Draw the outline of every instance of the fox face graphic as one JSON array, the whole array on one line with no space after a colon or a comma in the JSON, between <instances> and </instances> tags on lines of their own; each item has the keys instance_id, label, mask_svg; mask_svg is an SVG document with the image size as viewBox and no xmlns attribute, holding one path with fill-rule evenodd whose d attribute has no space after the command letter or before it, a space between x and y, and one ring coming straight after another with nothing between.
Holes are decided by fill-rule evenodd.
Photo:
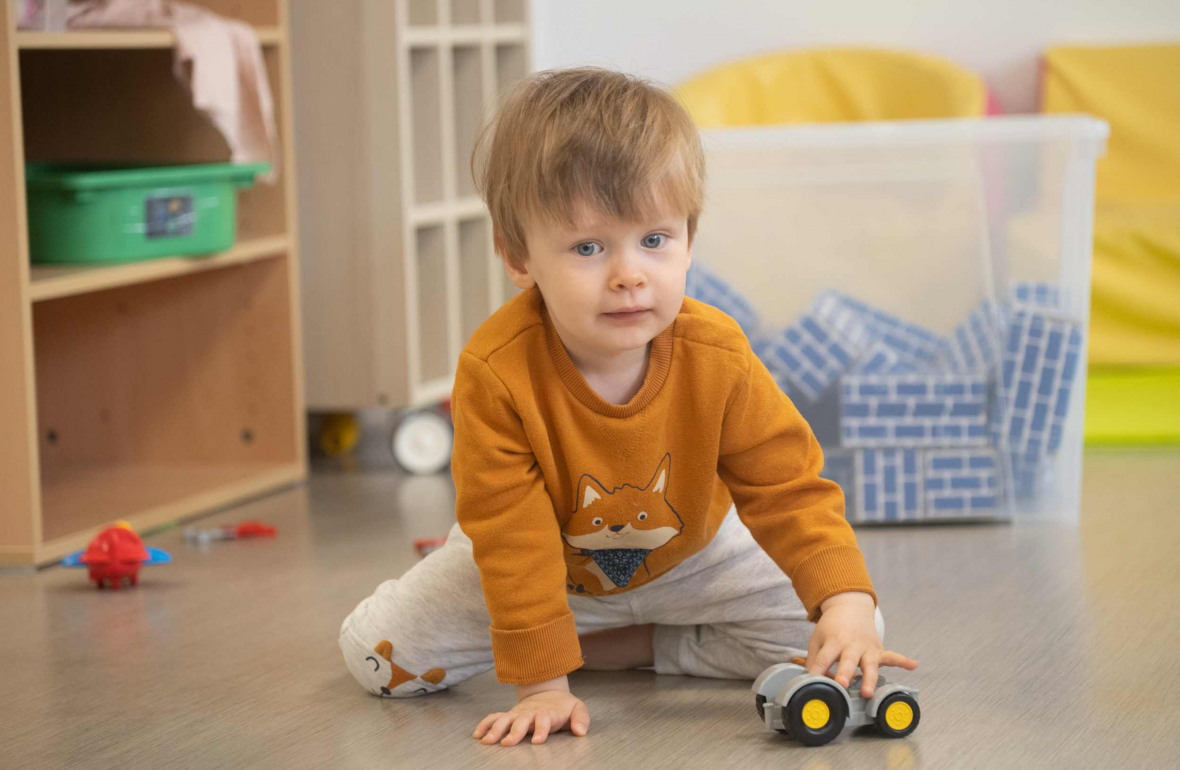
<instances>
[{"instance_id":1,"label":"fox face graphic","mask_svg":"<svg viewBox=\"0 0 1180 770\"><path fill-rule=\"evenodd\" d=\"M610 491L588 474L584 474L578 483L575 512L561 530L565 541L576 550L575 556L585 557L580 565L601 584L603 592L627 586L650 552L665 545L682 531L684 523L665 497L670 474L670 455L665 455L651 479L643 489L627 484Z\"/></svg>"},{"instance_id":2,"label":"fox face graphic","mask_svg":"<svg viewBox=\"0 0 1180 770\"><path fill-rule=\"evenodd\" d=\"M423 674L417 675L402 668L393 662L393 646L388 640L382 640L372 650L373 654L368 655L363 662L358 662L358 668L367 681L367 686L371 691L384 697L404 697L432 692L443 689L442 683L446 674L443 669L434 668Z\"/></svg>"}]
</instances>

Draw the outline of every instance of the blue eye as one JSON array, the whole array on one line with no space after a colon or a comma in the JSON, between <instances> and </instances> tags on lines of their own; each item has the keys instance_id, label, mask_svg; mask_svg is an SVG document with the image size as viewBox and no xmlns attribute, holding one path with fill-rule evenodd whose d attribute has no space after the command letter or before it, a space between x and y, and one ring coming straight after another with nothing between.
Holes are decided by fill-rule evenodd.
<instances>
[{"instance_id":1,"label":"blue eye","mask_svg":"<svg viewBox=\"0 0 1180 770\"><path fill-rule=\"evenodd\" d=\"M579 256L588 257L594 256L602 250L598 244L593 242L584 242L579 244L575 247L575 251ZM598 252L594 250L598 248Z\"/></svg>"},{"instance_id":2,"label":"blue eye","mask_svg":"<svg viewBox=\"0 0 1180 770\"><path fill-rule=\"evenodd\" d=\"M666 236L659 234L652 234L645 237L642 242L643 246L646 248L652 249L659 248L666 239ZM656 239L654 243L652 239Z\"/></svg>"}]
</instances>

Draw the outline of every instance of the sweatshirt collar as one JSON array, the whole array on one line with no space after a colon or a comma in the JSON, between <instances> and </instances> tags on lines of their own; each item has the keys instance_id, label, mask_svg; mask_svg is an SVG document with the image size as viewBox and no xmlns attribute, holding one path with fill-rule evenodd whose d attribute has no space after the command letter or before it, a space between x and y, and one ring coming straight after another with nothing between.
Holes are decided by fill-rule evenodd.
<instances>
[{"instance_id":1,"label":"sweatshirt collar","mask_svg":"<svg viewBox=\"0 0 1180 770\"><path fill-rule=\"evenodd\" d=\"M602 398L587 382L569 355L556 330L543 300L540 303L540 311L550 357L568 390L585 406L607 417L624 418L629 417L641 411L657 396L667 377L671 364L675 321L651 340L647 371L640 389L627 404L614 404Z\"/></svg>"}]
</instances>

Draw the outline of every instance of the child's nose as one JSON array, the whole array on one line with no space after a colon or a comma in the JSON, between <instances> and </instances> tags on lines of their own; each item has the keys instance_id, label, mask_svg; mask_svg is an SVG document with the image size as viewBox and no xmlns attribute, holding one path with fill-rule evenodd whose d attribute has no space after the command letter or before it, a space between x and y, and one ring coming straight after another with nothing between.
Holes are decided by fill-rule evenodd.
<instances>
[{"instance_id":1,"label":"child's nose","mask_svg":"<svg viewBox=\"0 0 1180 770\"><path fill-rule=\"evenodd\" d=\"M608 528L613 532L617 532L623 529L625 525L613 525Z\"/></svg>"},{"instance_id":2,"label":"child's nose","mask_svg":"<svg viewBox=\"0 0 1180 770\"><path fill-rule=\"evenodd\" d=\"M615 263L612 279L612 285L618 289L628 289L645 285L646 280L636 255L631 254L624 250L620 253Z\"/></svg>"}]
</instances>

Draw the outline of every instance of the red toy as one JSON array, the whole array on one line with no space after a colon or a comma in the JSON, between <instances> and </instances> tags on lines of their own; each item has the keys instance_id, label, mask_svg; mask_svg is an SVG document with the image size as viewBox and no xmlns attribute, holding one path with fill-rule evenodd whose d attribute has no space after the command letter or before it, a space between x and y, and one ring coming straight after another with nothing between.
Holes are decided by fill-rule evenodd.
<instances>
[{"instance_id":1,"label":"red toy","mask_svg":"<svg viewBox=\"0 0 1180 770\"><path fill-rule=\"evenodd\" d=\"M201 530L194 527L187 528L184 533L185 540L191 544L204 545L215 541L257 537L275 537L277 528L257 521L247 521L235 525L231 524L215 528Z\"/></svg>"},{"instance_id":2,"label":"red toy","mask_svg":"<svg viewBox=\"0 0 1180 770\"><path fill-rule=\"evenodd\" d=\"M65 557L62 564L67 567L88 567L90 579L102 590L105 581L116 589L120 589L125 578L132 587L138 585L138 572L142 565L169 563L171 559L170 555L160 549L146 547L127 522L121 521L97 534L91 541L85 551L76 551Z\"/></svg>"}]
</instances>

